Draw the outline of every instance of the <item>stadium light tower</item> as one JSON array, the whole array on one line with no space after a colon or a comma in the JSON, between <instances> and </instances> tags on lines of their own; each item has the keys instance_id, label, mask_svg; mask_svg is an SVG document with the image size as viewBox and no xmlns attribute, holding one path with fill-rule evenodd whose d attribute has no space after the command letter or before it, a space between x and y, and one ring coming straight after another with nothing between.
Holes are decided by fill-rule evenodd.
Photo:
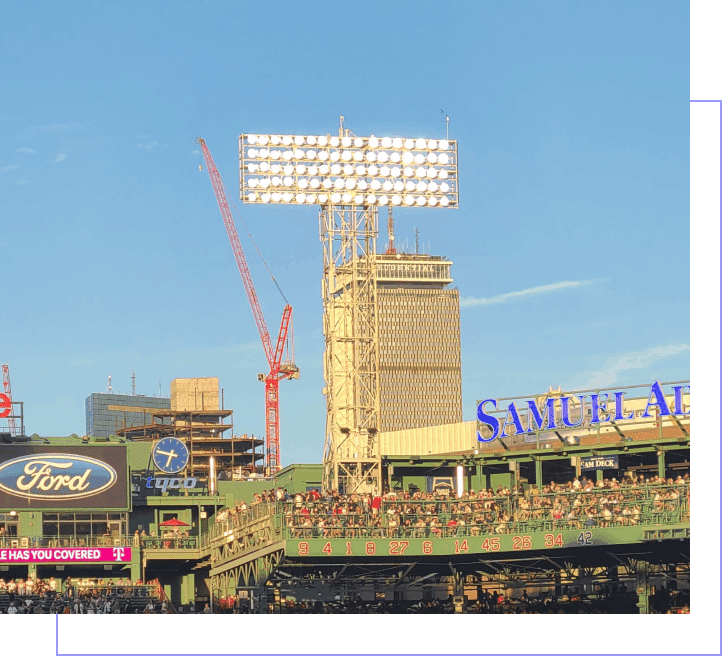
<instances>
[{"instance_id":1,"label":"stadium light tower","mask_svg":"<svg viewBox=\"0 0 722 656\"><path fill-rule=\"evenodd\" d=\"M379 207L458 208L457 144L455 140L369 136L360 138L344 128L342 118L338 136L318 135L241 134L239 141L241 199L244 203L318 205L324 269L322 284L325 347L324 374L326 382L327 418L324 451L324 486L348 493L382 490L378 432L380 403L376 252Z\"/></svg>"}]
</instances>

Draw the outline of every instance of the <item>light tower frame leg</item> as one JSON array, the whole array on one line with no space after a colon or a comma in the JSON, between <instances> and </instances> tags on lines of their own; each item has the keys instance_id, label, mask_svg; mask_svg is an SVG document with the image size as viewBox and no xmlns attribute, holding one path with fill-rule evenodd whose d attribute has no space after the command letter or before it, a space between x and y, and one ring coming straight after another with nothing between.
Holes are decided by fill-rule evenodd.
<instances>
[{"instance_id":1,"label":"light tower frame leg","mask_svg":"<svg viewBox=\"0 0 722 656\"><path fill-rule=\"evenodd\" d=\"M376 241L378 234L378 211L376 207L326 205L320 211L320 234L323 247L324 275L322 281L325 344L324 373L326 384L327 418L324 452L324 487L348 493L382 491L381 465L378 436L380 404L379 375L378 303L376 259Z\"/></svg>"}]
</instances>

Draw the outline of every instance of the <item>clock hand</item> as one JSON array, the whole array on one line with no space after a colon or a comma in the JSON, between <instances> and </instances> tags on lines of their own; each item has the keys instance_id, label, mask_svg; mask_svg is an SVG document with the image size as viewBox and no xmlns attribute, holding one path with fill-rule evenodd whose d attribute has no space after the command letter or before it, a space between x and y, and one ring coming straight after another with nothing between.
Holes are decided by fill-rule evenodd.
<instances>
[{"instance_id":1,"label":"clock hand","mask_svg":"<svg viewBox=\"0 0 722 656\"><path fill-rule=\"evenodd\" d=\"M166 455L174 457L175 457L179 454L175 454L175 452L173 451L169 453L169 452L162 451L158 449L157 448L156 453L162 455Z\"/></svg>"},{"instance_id":2,"label":"clock hand","mask_svg":"<svg viewBox=\"0 0 722 656\"><path fill-rule=\"evenodd\" d=\"M168 459L166 463L166 467L169 467L172 459L178 456L177 455L173 450L168 454Z\"/></svg>"}]
</instances>

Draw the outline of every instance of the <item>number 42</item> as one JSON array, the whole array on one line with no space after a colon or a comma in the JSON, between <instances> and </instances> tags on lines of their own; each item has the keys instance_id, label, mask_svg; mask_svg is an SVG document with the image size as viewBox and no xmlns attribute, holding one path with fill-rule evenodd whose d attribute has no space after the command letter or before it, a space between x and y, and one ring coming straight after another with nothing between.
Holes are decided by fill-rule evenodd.
<instances>
[{"instance_id":1,"label":"number 42","mask_svg":"<svg viewBox=\"0 0 722 656\"><path fill-rule=\"evenodd\" d=\"M577 540L580 545L593 545L592 536L592 531L585 531L581 532Z\"/></svg>"}]
</instances>

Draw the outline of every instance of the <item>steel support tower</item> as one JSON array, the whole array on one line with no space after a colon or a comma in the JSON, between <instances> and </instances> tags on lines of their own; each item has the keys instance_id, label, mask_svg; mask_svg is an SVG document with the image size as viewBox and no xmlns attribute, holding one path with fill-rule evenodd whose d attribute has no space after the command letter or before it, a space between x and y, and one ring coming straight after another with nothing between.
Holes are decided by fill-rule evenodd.
<instances>
[{"instance_id":1,"label":"steel support tower","mask_svg":"<svg viewBox=\"0 0 722 656\"><path fill-rule=\"evenodd\" d=\"M347 493L381 491L381 467L378 436L380 404L377 275L375 258L378 229L378 211L376 207L327 205L320 210L320 235L323 246L323 266L322 295L324 310L323 320L325 343L324 368L327 415L324 451L324 487Z\"/></svg>"}]
</instances>

